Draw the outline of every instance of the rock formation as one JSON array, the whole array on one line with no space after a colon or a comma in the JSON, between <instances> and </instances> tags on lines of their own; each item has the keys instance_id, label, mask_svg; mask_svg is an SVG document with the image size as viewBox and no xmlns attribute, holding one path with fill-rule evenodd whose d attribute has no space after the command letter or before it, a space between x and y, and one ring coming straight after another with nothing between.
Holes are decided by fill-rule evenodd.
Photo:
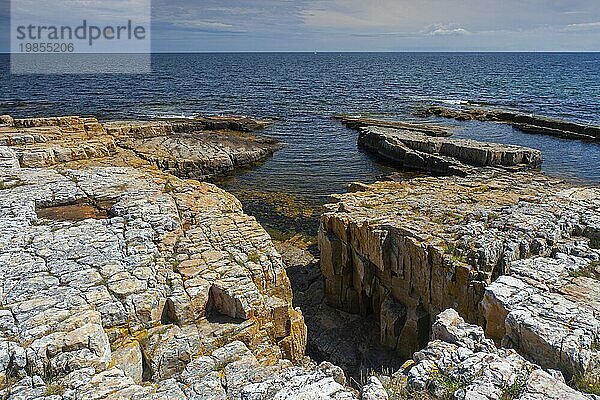
<instances>
[{"instance_id":1,"label":"rock formation","mask_svg":"<svg viewBox=\"0 0 600 400\"><path fill-rule=\"evenodd\" d=\"M358 145L368 150L403 167L437 173L464 176L474 172L476 167L507 167L515 169L539 168L542 162L541 151L522 147L475 141L471 140L434 137L413 130L375 127L365 127L360 130Z\"/></svg>"},{"instance_id":2,"label":"rock formation","mask_svg":"<svg viewBox=\"0 0 600 400\"><path fill-rule=\"evenodd\" d=\"M10 399L98 399L102 398L161 399L223 399L227 398L272 399L278 392L301 396L302 391L323 390L345 399L354 398L351 390L343 388L339 370L329 365L294 367L290 364L303 361L307 333L300 310L293 308L290 284L280 257L267 234L253 218L244 214L238 200L211 184L181 179L164 172L119 145L131 139L171 134L168 124L111 124L107 127L92 118L65 117L45 119L1 120L0 140L0 397Z\"/></svg>"},{"instance_id":3,"label":"rock formation","mask_svg":"<svg viewBox=\"0 0 600 400\"><path fill-rule=\"evenodd\" d=\"M340 120L342 124L352 129L359 130L362 128L371 127L393 128L403 130L422 133L428 136L437 137L447 137L452 136L452 131L446 127L429 124L420 124L412 122L394 121L386 121L359 117L341 116L337 116L336 119Z\"/></svg>"},{"instance_id":4,"label":"rock formation","mask_svg":"<svg viewBox=\"0 0 600 400\"><path fill-rule=\"evenodd\" d=\"M600 188L575 186L520 167L537 164L537 153L505 148L499 153L462 142L459 150L445 150L449 139L396 128L363 128L364 133L430 155L454 158L454 167L470 164L467 177L419 177L393 182L353 185L353 193L335 196L337 203L328 205L319 230L322 283L311 255L280 244L286 263L260 224L243 212L240 201L213 185L184 177L204 178L259 159L277 146L273 142L247 135L265 123L243 118L213 118L190 121L117 122L102 124L94 118L72 117L17 119L0 116L0 399L136 399L269 400L294 399L385 400L401 398L468 399L593 399L567 386L600 388ZM342 370L328 362L317 364L304 356L308 332L298 305L305 307L312 328L310 344L326 358L354 354L350 366L360 368L385 359L364 322L374 325L381 343L412 361L393 374L368 377L358 392L350 387ZM298 292L293 296L286 264ZM357 338L365 341L363 348L354 347Z\"/></svg>"},{"instance_id":5,"label":"rock formation","mask_svg":"<svg viewBox=\"0 0 600 400\"><path fill-rule=\"evenodd\" d=\"M404 371L398 371L392 379L405 382L405 386L399 385L391 389L392 392L403 392L408 397L442 399L513 399L530 400L537 399L560 400L564 399L585 400L590 398L568 386L560 374L555 371L545 371L538 366L529 362L512 349L497 349L492 341L484 337L483 331L480 327L467 324L451 308L438 315L433 325L432 341L425 348L414 355L414 361L407 363Z\"/></svg>"},{"instance_id":6,"label":"rock formation","mask_svg":"<svg viewBox=\"0 0 600 400\"><path fill-rule=\"evenodd\" d=\"M519 130L530 133L543 134L566 138L600 141L600 127L555 119L539 116L503 110L488 110L476 108L468 108L454 109L445 107L435 106L417 111L414 115L422 117L436 116L464 121L474 120L483 121L488 121L509 124Z\"/></svg>"},{"instance_id":7,"label":"rock formation","mask_svg":"<svg viewBox=\"0 0 600 400\"><path fill-rule=\"evenodd\" d=\"M292 286L294 306L301 309L308 329L307 344L307 354L315 361L328 361L342 368L349 377L359 382L367 374L384 366L388 369L396 370L401 366L404 360L380 344L378 332L372 328L378 323L372 316L364 317L335 309L324 302L325 296L323 278L319 268L319 262L308 249L302 239L297 236L287 241L276 243L276 248L282 256Z\"/></svg>"},{"instance_id":8,"label":"rock formation","mask_svg":"<svg viewBox=\"0 0 600 400\"><path fill-rule=\"evenodd\" d=\"M322 272L325 278L325 293L328 304L347 312L377 316L381 341L407 358L427 345L431 331L431 323L444 309L453 308L468 321L486 327L486 332L500 344L513 348L540 366L561 371L567 379L577 376L599 376L600 313L598 306L599 283L597 269L600 258L600 187L577 187L533 171L508 173L494 169L479 169L478 174L465 177L417 178L404 182L382 182L363 186L361 191L337 196L322 218L319 234Z\"/></svg>"},{"instance_id":9,"label":"rock formation","mask_svg":"<svg viewBox=\"0 0 600 400\"><path fill-rule=\"evenodd\" d=\"M254 136L246 133L267 126L269 122L236 117L204 118L194 120L110 122L102 125L94 118L66 117L51 118L11 119L5 118L5 124L0 133L0 145L7 146L15 153L21 167L47 167L67 162L108 156L117 146L134 151L137 156L153 163L163 170L183 178L206 179L218 174L260 161L271 155L280 145L272 139Z\"/></svg>"},{"instance_id":10,"label":"rock formation","mask_svg":"<svg viewBox=\"0 0 600 400\"><path fill-rule=\"evenodd\" d=\"M107 132L115 137L119 146L133 151L140 157L156 165L163 170L183 178L189 178L203 180L231 171L236 168L256 163L272 155L274 151L280 148L280 144L275 140L264 137L257 137L247 133L268 126L268 121L257 121L246 118L239 119L235 118L204 118L189 121L151 122L112 122L105 124Z\"/></svg>"},{"instance_id":11,"label":"rock formation","mask_svg":"<svg viewBox=\"0 0 600 400\"><path fill-rule=\"evenodd\" d=\"M453 134L449 129L434 125L419 124L397 121L383 121L370 119L346 117L339 117L343 124L359 131L358 145L382 158L392 162L399 167L439 174L464 176L474 173L481 167L500 167L512 170L540 168L542 162L542 156L540 151L524 147L462 139L448 138Z\"/></svg>"}]
</instances>

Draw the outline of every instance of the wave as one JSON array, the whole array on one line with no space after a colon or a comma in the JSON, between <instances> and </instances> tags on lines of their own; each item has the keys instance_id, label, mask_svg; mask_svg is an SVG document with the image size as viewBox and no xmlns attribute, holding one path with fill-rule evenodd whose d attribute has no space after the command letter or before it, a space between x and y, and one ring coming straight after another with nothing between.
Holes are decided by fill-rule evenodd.
<instances>
[{"instance_id":1,"label":"wave","mask_svg":"<svg viewBox=\"0 0 600 400\"><path fill-rule=\"evenodd\" d=\"M453 105L465 105L470 104L473 102L464 100L446 99L434 99L434 101L446 104Z\"/></svg>"},{"instance_id":2,"label":"wave","mask_svg":"<svg viewBox=\"0 0 600 400\"><path fill-rule=\"evenodd\" d=\"M183 113L179 114L169 114L153 113L151 114L146 114L146 117L152 119L193 119L197 117L197 115L186 115Z\"/></svg>"},{"instance_id":3,"label":"wave","mask_svg":"<svg viewBox=\"0 0 600 400\"><path fill-rule=\"evenodd\" d=\"M441 99L432 97L424 96L414 95L409 97L413 100L422 101L437 103L442 103L452 105L467 105L473 102L469 100L455 99Z\"/></svg>"}]
</instances>

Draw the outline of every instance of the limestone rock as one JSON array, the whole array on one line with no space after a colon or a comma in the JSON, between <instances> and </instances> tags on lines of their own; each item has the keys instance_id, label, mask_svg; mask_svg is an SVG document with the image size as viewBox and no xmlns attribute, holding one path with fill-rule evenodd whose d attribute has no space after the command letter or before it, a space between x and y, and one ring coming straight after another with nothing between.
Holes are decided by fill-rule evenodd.
<instances>
[{"instance_id":1,"label":"limestone rock","mask_svg":"<svg viewBox=\"0 0 600 400\"><path fill-rule=\"evenodd\" d=\"M336 116L344 125L352 129L359 130L363 128L372 127L393 128L403 130L407 130L422 133L428 136L437 137L448 137L452 135L452 132L446 127L428 124L420 124L412 122L392 121L376 120L368 118L345 116Z\"/></svg>"},{"instance_id":2,"label":"limestone rock","mask_svg":"<svg viewBox=\"0 0 600 400\"><path fill-rule=\"evenodd\" d=\"M540 370L535 370L529 377L524 394L519 398L522 400L562 400L566 399L581 400L589 400L594 398L577 392L560 382L557 385L557 381L550 375L544 371Z\"/></svg>"},{"instance_id":3,"label":"limestone rock","mask_svg":"<svg viewBox=\"0 0 600 400\"><path fill-rule=\"evenodd\" d=\"M112 364L123 371L125 375L133 380L137 384L141 384L143 379L143 356L138 342L133 341L124 344L112 352Z\"/></svg>"},{"instance_id":4,"label":"limestone rock","mask_svg":"<svg viewBox=\"0 0 600 400\"><path fill-rule=\"evenodd\" d=\"M264 137L258 137L249 133L267 127L269 122L247 118L227 117L211 117L188 120L151 121L115 121L106 124L107 132L115 136L120 146L132 150L140 157L156 165L163 170L183 178L204 179L233 170L235 168L256 163L272 155L280 146L277 141Z\"/></svg>"},{"instance_id":5,"label":"limestone rock","mask_svg":"<svg viewBox=\"0 0 600 400\"><path fill-rule=\"evenodd\" d=\"M401 182L378 182L359 192L337 195L322 217L319 238L321 269L325 279L325 297L328 304L346 312L376 316L383 342L407 358L427 344L431 330L431 323L444 309L453 308L470 323L486 326L488 334L499 341L505 336L511 339L515 348L534 357L534 349L555 354L549 363L536 359L544 367L568 372L575 365L587 364L596 357L585 350L579 352L574 349L591 349L597 337L597 275L589 273L589 265L597 265L600 253L595 247L600 226L598 217L600 189L593 187L578 187L533 171L507 173L483 168L478 174L467 177L419 177ZM574 328L573 334L559 336L548 343L553 350L540 345L541 332L553 318L572 322L557 332ZM479 307L487 287L500 276L514 274L500 279L492 288L488 312ZM570 337L569 350L557 350L558 337ZM510 318L505 317L514 307L524 307L529 314L515 312ZM568 275L584 270L590 276L574 277ZM501 286L501 281L517 278L517 283ZM456 333L444 332L442 337L448 341ZM532 329L539 336L522 337ZM510 299L506 305L499 297ZM533 329L533 320L540 326ZM534 261L541 256L544 261Z\"/></svg>"},{"instance_id":6,"label":"limestone rock","mask_svg":"<svg viewBox=\"0 0 600 400\"><path fill-rule=\"evenodd\" d=\"M188 392L184 381L193 375L190 364L203 357L213 357L216 364L229 364L232 358L248 366L243 372L257 380L266 378L272 371L265 366L291 367L288 359L298 361L303 357L306 344L306 329L301 312L292 307L291 286L280 257L269 236L254 219L244 214L238 200L211 184L183 180L162 171L119 145L126 135L159 135L186 129L184 124L155 128L142 125L105 126L93 118L59 117L15 120L13 127L0 126L0 329L0 397L9 399L36 398L52 393L52 399L98 399L102 398L165 399L205 398L205 393L235 397L246 383L239 371L239 385L221 386L220 367L208 376L197 392ZM226 301L216 308L213 287L219 288ZM202 122L205 126L226 124L230 128L239 122L229 120ZM234 341L236 345L230 358L221 356ZM253 125L249 120L240 122L240 128Z\"/></svg>"},{"instance_id":7,"label":"limestone rock","mask_svg":"<svg viewBox=\"0 0 600 400\"><path fill-rule=\"evenodd\" d=\"M500 399L513 398L524 399L569 398L582 400L589 397L570 388L561 380L555 379L538 366L527 361L513 350L499 349L492 345L483 335L482 328L465 323L454 310L446 310L438 316L432 328L433 332L443 332L441 337L449 339L449 342L433 338L426 348L414 355L415 363L402 373L407 378L406 392L417 395L425 393L432 398L479 399Z\"/></svg>"},{"instance_id":8,"label":"limestone rock","mask_svg":"<svg viewBox=\"0 0 600 400\"><path fill-rule=\"evenodd\" d=\"M386 390L379 379L376 377L371 377L368 381L366 385L361 388L361 400L388 400L389 396Z\"/></svg>"},{"instance_id":9,"label":"limestone rock","mask_svg":"<svg viewBox=\"0 0 600 400\"><path fill-rule=\"evenodd\" d=\"M400 164L404 167L438 173L464 176L474 172L473 167L500 167L525 168L537 168L542 164L541 152L528 148L462 139L453 139L437 137L432 137L420 132L407 129L398 129L374 127L366 127L361 129L358 141L359 145L385 158Z\"/></svg>"},{"instance_id":10,"label":"limestone rock","mask_svg":"<svg viewBox=\"0 0 600 400\"><path fill-rule=\"evenodd\" d=\"M318 400L332 399L339 400L347 400L358 399L358 396L351 390L336 381L336 376L339 372L334 369L332 371L331 364L324 363L312 371L308 371L298 368L290 368L283 370L281 374L273 377L262 382L245 386L241 394L241 399L248 400L261 400L282 399L299 400L303 399Z\"/></svg>"},{"instance_id":11,"label":"limestone rock","mask_svg":"<svg viewBox=\"0 0 600 400\"><path fill-rule=\"evenodd\" d=\"M581 374L600 375L600 352L596 346L600 341L600 281L593 275L585 276L584 272L594 268L598 261L563 255L555 259L540 257L531 259L515 261L511 264L512 276L502 276L487 288L482 303L487 324L488 335L507 346L512 347L544 367L561 370L569 377Z\"/></svg>"},{"instance_id":12,"label":"limestone rock","mask_svg":"<svg viewBox=\"0 0 600 400\"><path fill-rule=\"evenodd\" d=\"M102 124L94 118L62 117L23 119L12 120L6 115L0 122L0 145L11 146L20 165L25 168L42 168L68 162L108 157L115 154L117 141L120 147L130 149L140 157L156 165L160 168L184 178L203 179L263 160L281 147L275 140L256 136L250 133L268 126L270 122L241 117L213 117L190 120L142 121L114 121ZM4 157L0 152L0 166Z\"/></svg>"}]
</instances>

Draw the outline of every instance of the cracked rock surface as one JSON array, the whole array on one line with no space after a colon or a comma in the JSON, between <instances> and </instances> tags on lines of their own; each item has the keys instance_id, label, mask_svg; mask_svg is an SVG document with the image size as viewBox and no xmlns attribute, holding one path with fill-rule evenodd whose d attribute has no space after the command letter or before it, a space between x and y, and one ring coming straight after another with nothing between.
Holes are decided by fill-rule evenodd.
<instances>
[{"instance_id":1,"label":"cracked rock surface","mask_svg":"<svg viewBox=\"0 0 600 400\"><path fill-rule=\"evenodd\" d=\"M237 119L215 118L196 119L189 122L135 122L131 123L113 122L106 124L107 131L115 135L120 146L132 150L140 157L156 165L163 170L183 178L198 179L202 180L231 171L235 168L254 164L272 155L281 146L277 141L264 137L258 137L249 133L269 125L264 121L257 121L245 118Z\"/></svg>"},{"instance_id":2,"label":"cracked rock surface","mask_svg":"<svg viewBox=\"0 0 600 400\"><path fill-rule=\"evenodd\" d=\"M512 349L498 349L491 340L485 338L483 330L477 326L466 324L456 311L449 309L438 315L432 329L432 340L425 349L416 353L412 362L407 363L404 371L398 371L393 378L406 384L406 393L413 395L429 396L420 398L447 399L486 399L490 400L513 399L529 400L556 399L589 400L593 399L569 387L560 374L555 371L546 371L528 361Z\"/></svg>"},{"instance_id":3,"label":"cracked rock surface","mask_svg":"<svg viewBox=\"0 0 600 400\"><path fill-rule=\"evenodd\" d=\"M0 166L15 166L17 162L23 168L41 168L72 161L85 160L108 156L116 150L116 146L132 150L140 157L154 164L163 170L183 178L204 179L264 160L281 147L278 142L270 138L254 136L250 133L268 127L269 122L242 117L216 117L163 121L114 121L101 124L96 118L67 117L16 119L6 116L0 123Z\"/></svg>"},{"instance_id":4,"label":"cracked rock surface","mask_svg":"<svg viewBox=\"0 0 600 400\"><path fill-rule=\"evenodd\" d=\"M306 329L301 312L291 306L292 290L281 259L270 238L255 219L244 214L238 200L211 184L181 179L160 170L119 145L133 124L128 123L120 130L114 124L108 129L91 118L69 117L12 121L4 118L0 137L0 398L15 399L218 399L233 398L272 399L280 391L300 393L305 385L288 386L288 382L309 382L312 388L326 391L333 398L352 398L353 393L344 396L339 371L332 366L292 367L303 360L306 341ZM165 127L145 127L138 130L153 135ZM271 378L267 391L256 385Z\"/></svg>"},{"instance_id":5,"label":"cracked rock surface","mask_svg":"<svg viewBox=\"0 0 600 400\"><path fill-rule=\"evenodd\" d=\"M599 283L600 191L599 187L579 187L534 171L508 173L492 169L481 169L478 174L467 177L417 178L403 182L382 182L363 186L359 192L335 196L337 202L330 205L322 218L319 239L322 272L325 278L325 294L328 304L347 312L378 317L381 342L408 358L427 345L433 320L444 310L452 308L468 321L485 327L489 337L545 368L561 371L567 380L576 375L599 376L600 314L598 304Z\"/></svg>"}]
</instances>

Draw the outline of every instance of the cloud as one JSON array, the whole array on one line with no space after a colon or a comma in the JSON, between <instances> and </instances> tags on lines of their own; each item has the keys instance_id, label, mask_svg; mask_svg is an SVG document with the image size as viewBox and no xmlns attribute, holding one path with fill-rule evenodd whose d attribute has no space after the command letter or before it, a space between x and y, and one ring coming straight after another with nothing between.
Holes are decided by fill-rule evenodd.
<instances>
[{"instance_id":1,"label":"cloud","mask_svg":"<svg viewBox=\"0 0 600 400\"><path fill-rule=\"evenodd\" d=\"M568 31L591 31L600 30L600 21L596 22L571 24L567 25L564 29Z\"/></svg>"},{"instance_id":2,"label":"cloud","mask_svg":"<svg viewBox=\"0 0 600 400\"><path fill-rule=\"evenodd\" d=\"M78 23L85 19L96 25L121 23L130 19L140 23L149 23L151 16L151 0L105 0L101 2L86 0L12 0L11 4L13 17L21 19L29 20L33 23L43 23L57 25Z\"/></svg>"},{"instance_id":3,"label":"cloud","mask_svg":"<svg viewBox=\"0 0 600 400\"><path fill-rule=\"evenodd\" d=\"M454 36L469 35L472 33L464 28L455 26L451 24L434 24L425 29L424 34L428 36Z\"/></svg>"},{"instance_id":4,"label":"cloud","mask_svg":"<svg viewBox=\"0 0 600 400\"><path fill-rule=\"evenodd\" d=\"M283 50L348 50L359 51L392 50L514 50L571 49L600 50L600 8L596 0L338 0L152 0L152 35L156 40L155 47L162 50L206 51ZM135 9L146 0L14 0L12 1L33 21L38 13L49 10L59 18L70 20L70 8L86 5L96 19L115 19L120 12L136 15Z\"/></svg>"}]
</instances>

